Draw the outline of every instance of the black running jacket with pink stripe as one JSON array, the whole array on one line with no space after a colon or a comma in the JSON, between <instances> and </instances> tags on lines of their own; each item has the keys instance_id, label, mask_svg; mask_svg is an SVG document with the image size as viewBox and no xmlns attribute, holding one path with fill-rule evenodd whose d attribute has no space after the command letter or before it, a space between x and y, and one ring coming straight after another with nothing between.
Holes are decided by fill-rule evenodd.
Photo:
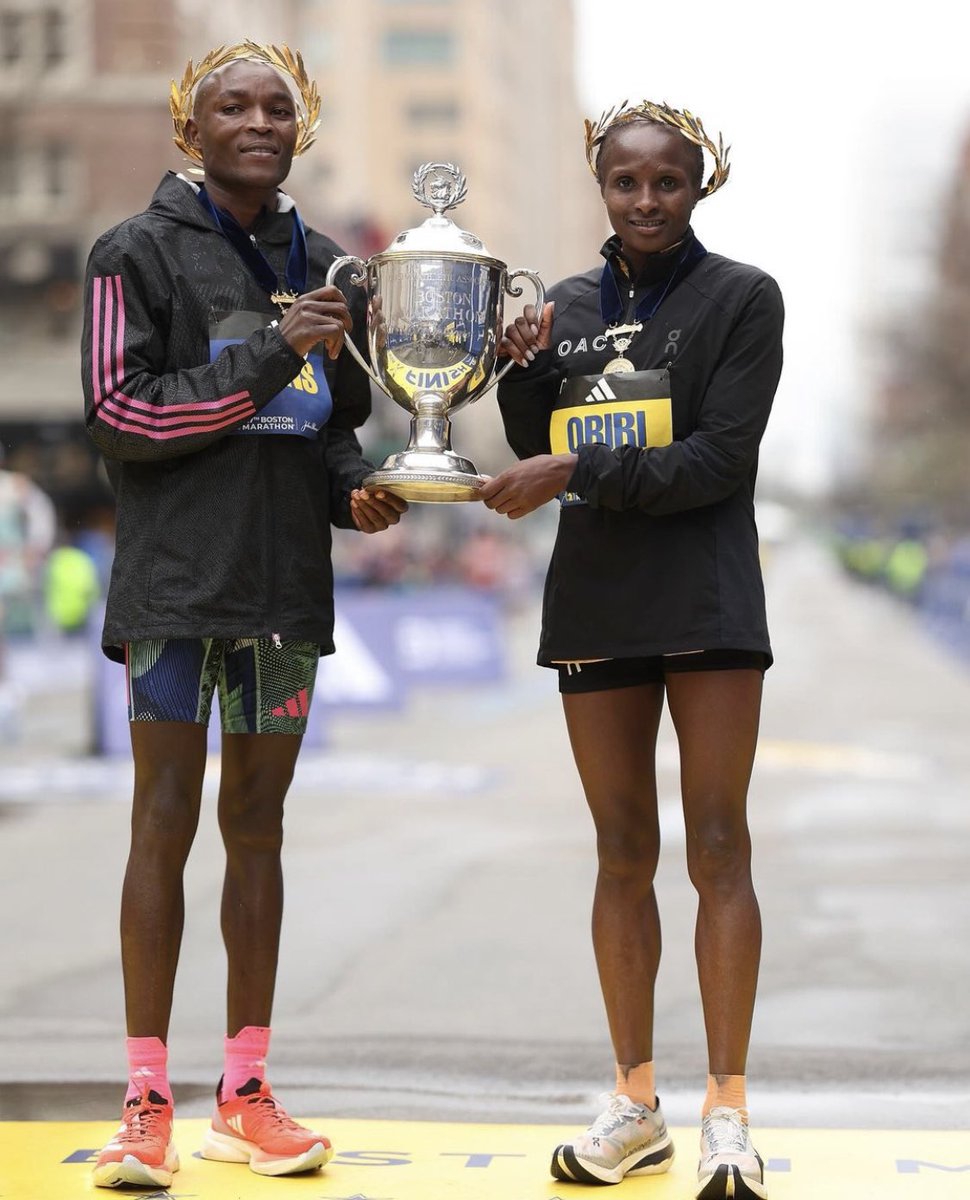
<instances>
[{"instance_id":1,"label":"black running jacket with pink stripe","mask_svg":"<svg viewBox=\"0 0 970 1200\"><path fill-rule=\"evenodd\" d=\"M273 323L280 314L200 203L191 184L171 172L163 178L147 210L105 233L94 245L86 269L82 375L87 428L105 459L117 500L117 540L102 641L107 655L120 660L124 642L145 638L272 637L317 642L323 654L333 652L333 589L330 525L351 528L349 493L373 467L363 457L355 432L370 413L370 382L345 348L336 361L323 358L334 411L318 437L235 433L239 426L268 404L304 368L304 359L289 346ZM238 311L265 313L265 325L209 362L209 316ZM281 277L293 232L289 210L263 214L253 231L260 248ZM342 252L330 239L308 229L309 290L323 285L329 264ZM363 350L365 318L362 292L351 300L355 341Z\"/></svg>"}]
</instances>

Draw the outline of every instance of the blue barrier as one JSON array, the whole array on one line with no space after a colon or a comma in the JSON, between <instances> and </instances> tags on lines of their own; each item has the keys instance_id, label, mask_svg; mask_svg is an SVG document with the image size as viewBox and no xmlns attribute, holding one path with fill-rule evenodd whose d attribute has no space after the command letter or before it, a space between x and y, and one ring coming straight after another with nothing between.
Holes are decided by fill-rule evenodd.
<instances>
[{"instance_id":1,"label":"blue barrier","mask_svg":"<svg viewBox=\"0 0 970 1200\"><path fill-rule=\"evenodd\" d=\"M352 710L373 711L402 708L410 687L498 683L506 678L503 613L497 596L460 587L432 587L410 591L392 591L338 588L335 596L337 653L321 660L304 746L318 748L325 744L327 713ZM109 755L130 753L124 669L104 656L99 645L103 611L92 623L94 752ZM220 735L217 715L207 730L210 750L218 750Z\"/></svg>"},{"instance_id":2,"label":"blue barrier","mask_svg":"<svg viewBox=\"0 0 970 1200\"><path fill-rule=\"evenodd\" d=\"M970 660L970 560L961 556L929 569L923 579L919 599L919 609L921 617L931 634L963 658Z\"/></svg>"}]
</instances>

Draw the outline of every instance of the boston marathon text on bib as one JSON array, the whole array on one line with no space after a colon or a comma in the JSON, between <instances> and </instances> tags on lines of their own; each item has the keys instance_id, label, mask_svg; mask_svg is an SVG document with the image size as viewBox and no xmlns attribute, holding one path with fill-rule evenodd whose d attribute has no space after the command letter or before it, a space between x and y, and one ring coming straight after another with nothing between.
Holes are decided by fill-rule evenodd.
<instances>
[{"instance_id":1,"label":"boston marathon text on bib","mask_svg":"<svg viewBox=\"0 0 970 1200\"><path fill-rule=\"evenodd\" d=\"M617 447L629 444L641 448L666 446L672 442L672 415L669 370L663 369L606 375L576 376L565 379L550 418L550 441L552 454L575 453L580 446L594 443ZM560 499L563 506L586 503L583 496L565 491Z\"/></svg>"},{"instance_id":2,"label":"boston marathon text on bib","mask_svg":"<svg viewBox=\"0 0 970 1200\"><path fill-rule=\"evenodd\" d=\"M237 434L280 434L315 439L331 416L333 404L325 374L322 354L310 352L299 374L263 408L233 432ZM252 332L267 325L266 313L239 311L226 314L215 314L209 326L210 362L214 360L225 347L243 342Z\"/></svg>"}]
</instances>

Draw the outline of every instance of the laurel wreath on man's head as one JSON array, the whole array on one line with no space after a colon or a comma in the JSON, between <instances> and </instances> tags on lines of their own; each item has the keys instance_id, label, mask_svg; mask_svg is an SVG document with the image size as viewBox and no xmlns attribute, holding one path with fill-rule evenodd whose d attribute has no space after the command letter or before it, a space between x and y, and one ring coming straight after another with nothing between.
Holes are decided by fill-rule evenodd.
<instances>
[{"instance_id":1,"label":"laurel wreath on man's head","mask_svg":"<svg viewBox=\"0 0 970 1200\"><path fill-rule=\"evenodd\" d=\"M250 60L266 63L292 78L300 96L300 109L297 114L297 136L294 155L301 155L314 144L316 131L319 126L321 102L316 83L307 74L301 53L292 51L288 46L262 45L250 40L227 47L221 46L210 51L196 66L189 59L180 85L172 79L169 100L174 128L173 140L181 151L194 162L203 163L202 155L198 148L190 144L186 135L187 120L192 116L195 92L199 84L207 75L233 61Z\"/></svg>"},{"instance_id":2,"label":"laurel wreath on man's head","mask_svg":"<svg viewBox=\"0 0 970 1200\"><path fill-rule=\"evenodd\" d=\"M622 103L604 112L595 124L587 119L585 125L586 156L591 172L597 176L596 157L598 148L612 128L636 120L645 120L670 126L691 142L708 151L714 160L714 170L701 191L701 198L711 195L728 180L730 169L728 161L730 146L725 147L722 134L718 134L716 145L707 134L700 119L687 110L678 110L668 105L645 100L632 106L625 99Z\"/></svg>"}]
</instances>

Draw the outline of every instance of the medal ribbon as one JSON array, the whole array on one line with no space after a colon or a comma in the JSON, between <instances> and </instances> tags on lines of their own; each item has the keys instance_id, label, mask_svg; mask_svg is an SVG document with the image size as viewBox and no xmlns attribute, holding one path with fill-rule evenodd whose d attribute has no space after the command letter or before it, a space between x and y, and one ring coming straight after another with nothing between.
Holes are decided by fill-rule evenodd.
<instances>
[{"instance_id":1,"label":"medal ribbon","mask_svg":"<svg viewBox=\"0 0 970 1200\"><path fill-rule=\"evenodd\" d=\"M707 253L706 249L693 234L679 256L668 277L646 292L637 305L635 313L625 318L627 322L639 321L644 323L652 319L667 295ZM624 301L611 262L607 262L603 269L600 284L600 310L605 325L615 325L625 320Z\"/></svg>"},{"instance_id":2,"label":"medal ribbon","mask_svg":"<svg viewBox=\"0 0 970 1200\"><path fill-rule=\"evenodd\" d=\"M279 291L278 275L258 246L255 237L247 233L230 213L217 207L208 195L204 186L199 187L198 200L212 217L217 227L237 251L262 289L271 296ZM293 230L285 268L286 285L295 296L306 292L308 277L308 253L305 227L297 211L292 208Z\"/></svg>"}]
</instances>

